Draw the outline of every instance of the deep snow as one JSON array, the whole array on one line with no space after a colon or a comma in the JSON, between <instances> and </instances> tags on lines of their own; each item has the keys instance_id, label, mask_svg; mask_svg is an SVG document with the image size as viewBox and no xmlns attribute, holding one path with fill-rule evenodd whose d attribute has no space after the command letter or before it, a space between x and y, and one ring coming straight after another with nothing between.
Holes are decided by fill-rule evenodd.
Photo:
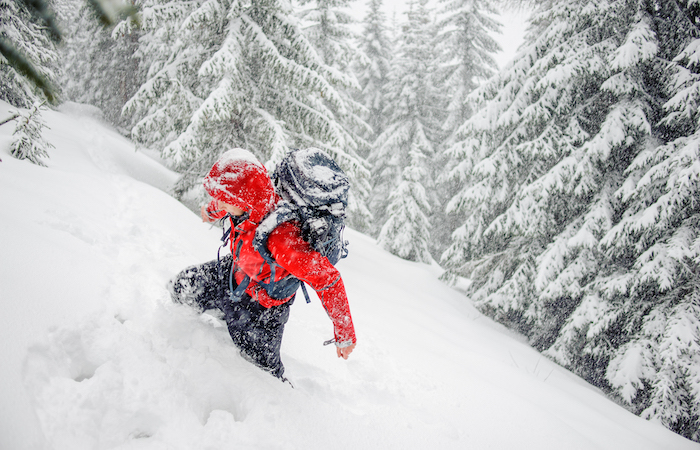
<instances>
[{"instance_id":1,"label":"deep snow","mask_svg":"<svg viewBox=\"0 0 700 450\"><path fill-rule=\"evenodd\" d=\"M68 105L59 112L45 112L47 139L55 145L46 169L8 155L13 123L0 127L0 336L2 344L0 371L0 450L46 449L368 449L699 449L699 445L629 413L580 379L542 357L519 338L477 312L462 294L438 282L439 268L403 261L379 249L372 239L348 229L350 256L339 264L349 293L359 344L349 361L337 360L334 349L320 344L332 335L331 323L317 299L308 306L301 297L293 306L281 353L295 390L250 365L238 355L220 321L171 303L164 284L183 267L215 258L220 234L166 193L176 176L91 116L92 108ZM0 102L0 120L11 108Z\"/></svg>"}]
</instances>

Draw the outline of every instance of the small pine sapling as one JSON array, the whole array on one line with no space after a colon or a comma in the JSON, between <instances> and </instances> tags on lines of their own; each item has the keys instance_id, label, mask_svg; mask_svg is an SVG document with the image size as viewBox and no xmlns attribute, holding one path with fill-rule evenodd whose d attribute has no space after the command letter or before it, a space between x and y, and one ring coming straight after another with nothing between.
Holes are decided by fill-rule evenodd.
<instances>
[{"instance_id":1,"label":"small pine sapling","mask_svg":"<svg viewBox=\"0 0 700 450\"><path fill-rule=\"evenodd\" d=\"M19 160L27 159L33 163L42 166L47 166L40 158L49 157L47 150L55 147L45 140L42 135L43 128L47 127L41 115L41 111L43 104L35 103L33 107L25 113L19 112L15 120L17 121L15 129L13 133L14 139L11 145L10 154Z\"/></svg>"}]
</instances>

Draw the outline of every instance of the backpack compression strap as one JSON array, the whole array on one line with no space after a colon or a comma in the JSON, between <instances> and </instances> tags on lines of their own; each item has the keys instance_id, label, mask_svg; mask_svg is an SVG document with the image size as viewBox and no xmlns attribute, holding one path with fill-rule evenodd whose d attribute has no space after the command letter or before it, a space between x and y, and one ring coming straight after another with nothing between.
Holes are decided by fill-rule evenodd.
<instances>
[{"instance_id":1,"label":"backpack compression strap","mask_svg":"<svg viewBox=\"0 0 700 450\"><path fill-rule=\"evenodd\" d=\"M239 244L234 253L232 250L232 256L234 256L228 278L230 297L231 302L239 302L241 299L250 282L250 277L246 275L242 281L234 289L233 285L234 277L234 263L239 257L241 245ZM221 219L222 225L228 217L230 225L228 229L224 226L223 229L223 235L221 239L222 243L217 252L217 264L219 272L219 276L222 277L221 270L221 262L220 253L221 249L233 242L233 232L236 222L239 223L247 217L247 213L243 216L235 217L230 214L227 214Z\"/></svg>"}]
</instances>

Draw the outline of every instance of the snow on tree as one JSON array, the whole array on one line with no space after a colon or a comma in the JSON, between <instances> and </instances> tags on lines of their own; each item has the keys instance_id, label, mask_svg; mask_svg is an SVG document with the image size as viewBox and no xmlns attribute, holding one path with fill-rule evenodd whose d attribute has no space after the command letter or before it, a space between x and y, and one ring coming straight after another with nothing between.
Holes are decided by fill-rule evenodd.
<instances>
[{"instance_id":1,"label":"snow on tree","mask_svg":"<svg viewBox=\"0 0 700 450\"><path fill-rule=\"evenodd\" d=\"M140 60L142 69L146 74L146 80L126 102L122 110L123 116L131 120L131 137L140 144L161 151L185 131L193 114L203 103L200 78L197 72L205 60L215 52L214 48L207 48L207 43L222 44L223 25L214 13L221 5L215 2L168 1L150 0L143 3L141 10L141 33L140 44L135 56ZM127 31L131 28L131 23L125 20L118 27Z\"/></svg>"},{"instance_id":2,"label":"snow on tree","mask_svg":"<svg viewBox=\"0 0 700 450\"><path fill-rule=\"evenodd\" d=\"M255 1L205 0L196 3L166 4L154 3L147 19L156 21L165 8L176 8L178 17L170 28L149 27L144 37L143 58L148 58L148 78L142 89L128 102L124 111L132 120L135 134L150 145L163 148L163 156L183 175L175 187L177 196L204 194L198 189L202 177L221 153L232 147L248 148L272 169L290 147L318 147L328 151L354 182L367 177L368 170L354 153L357 145L334 111L348 111L350 107L336 88L346 82L346 77L323 62L301 30L298 20L293 16L290 4L285 1Z\"/></svg>"},{"instance_id":3,"label":"snow on tree","mask_svg":"<svg viewBox=\"0 0 700 450\"><path fill-rule=\"evenodd\" d=\"M557 303L581 300L574 283L590 271L590 253L609 226L607 218L620 160L638 151L648 129L641 101L627 98L613 104L609 94L600 88L604 80L612 75L606 59L615 49L614 24L625 24L614 6L582 8L580 1L554 3L536 15L526 44L514 62L472 95L482 107L460 129L461 140L448 150L458 163L450 176L464 181L465 188L448 204L450 212L465 212L467 219L454 235L452 246L443 254L443 260L454 272L475 277L474 297L480 305L500 318L511 317L518 324L537 325L538 312L531 309L532 294L543 295L541 307L550 303L555 314L563 309Z\"/></svg>"},{"instance_id":4,"label":"snow on tree","mask_svg":"<svg viewBox=\"0 0 700 450\"><path fill-rule=\"evenodd\" d=\"M501 48L490 34L500 32L501 26L494 17L498 15L491 2L476 0L441 0L441 7L438 13L436 46L438 53L438 63L435 77L437 85L449 94L445 107L447 115L442 125L443 132L448 136L444 146L454 142L455 132L473 113L472 105L468 98L469 94L493 75L497 66L493 56ZM433 203L441 206L434 211L435 221L444 225L434 230L431 247L433 254L440 254L446 250L451 234L459 225L462 216L444 213L444 206L459 190L461 183L457 180L447 176L452 162L448 156L441 152L438 156L437 167L442 168L436 175L438 186L433 192Z\"/></svg>"},{"instance_id":5,"label":"snow on tree","mask_svg":"<svg viewBox=\"0 0 700 450\"><path fill-rule=\"evenodd\" d=\"M388 126L375 142L369 159L373 166L373 212L379 231L379 244L401 257L424 262L431 261L428 245L430 234L428 218L431 208L426 197L426 188L431 187L432 179L429 168L435 153L435 142L440 139L439 128L440 121L439 108L442 98L432 83L433 68L435 59L433 50L435 31L425 2L411 5L399 48L390 75L389 93L386 110L391 112Z\"/></svg>"},{"instance_id":6,"label":"snow on tree","mask_svg":"<svg viewBox=\"0 0 700 450\"><path fill-rule=\"evenodd\" d=\"M61 80L66 100L90 104L99 108L110 123L121 127L126 125L121 114L121 110L126 101L131 97L143 80L143 75L139 68L139 60L135 54L140 34L136 27L105 28L90 3L78 0L67 0L59 11L63 16L62 22L66 24L66 33L65 44L61 50L63 73ZM126 21L134 21L130 18Z\"/></svg>"},{"instance_id":7,"label":"snow on tree","mask_svg":"<svg viewBox=\"0 0 700 450\"><path fill-rule=\"evenodd\" d=\"M35 103L30 109L24 112L17 112L15 117L16 125L13 134L13 140L10 146L10 154L16 158L21 160L26 159L35 164L42 166L46 165L41 158L48 157L48 149L54 147L42 137L42 130L47 127L41 115L41 109L44 103Z\"/></svg>"},{"instance_id":8,"label":"snow on tree","mask_svg":"<svg viewBox=\"0 0 700 450\"><path fill-rule=\"evenodd\" d=\"M357 57L357 50L351 41L356 37L350 26L356 22L347 9L351 0L298 0L304 8L296 14L302 19L301 24L305 34L313 45L321 58L326 64L339 70L347 70ZM353 74L347 74L347 85L356 85Z\"/></svg>"},{"instance_id":9,"label":"snow on tree","mask_svg":"<svg viewBox=\"0 0 700 450\"><path fill-rule=\"evenodd\" d=\"M627 169L627 177L617 194L625 213L604 239L604 248L615 260L625 262L628 277L626 297L618 308L624 312L631 311L633 319L629 321L630 340L617 350L606 373L607 379L622 397L648 418L655 420L693 440L700 441L700 272L700 129L698 125L697 99L700 92L700 70L697 33L682 34L683 28L673 28L673 24L684 23L685 17L678 18L664 11L672 19L666 29L660 27L660 36L681 35L687 45L662 56L674 59L668 67L666 77L671 87L668 100L663 107L667 115L659 122L664 135L670 138L665 144L640 153ZM645 305L639 312L639 304Z\"/></svg>"},{"instance_id":10,"label":"snow on tree","mask_svg":"<svg viewBox=\"0 0 700 450\"><path fill-rule=\"evenodd\" d=\"M696 106L698 88L695 46L697 16L692 2L598 2L572 1L547 3L534 14L525 44L513 62L471 96L479 108L462 126L448 154L457 161L449 176L465 186L449 203L449 212L466 216L442 259L452 275L471 276L470 295L481 310L526 334L535 347L593 383L629 402L630 408L690 438L698 440L698 340L697 323L699 174Z\"/></svg>"},{"instance_id":11,"label":"snow on tree","mask_svg":"<svg viewBox=\"0 0 700 450\"><path fill-rule=\"evenodd\" d=\"M363 22L363 32L360 36L360 47L367 59L358 64L359 80L361 88L360 101L367 110L367 122L372 129L372 133L365 138L371 142L384 131L387 124L387 115L385 114L386 88L391 65L392 45L386 26L386 17L381 8L383 4L382 0L368 0L368 12Z\"/></svg>"},{"instance_id":12,"label":"snow on tree","mask_svg":"<svg viewBox=\"0 0 700 450\"><path fill-rule=\"evenodd\" d=\"M355 63L365 58L354 43L357 37L350 27L356 22L348 10L350 0L301 0L300 3L306 7L297 13L304 33L311 43L325 65L334 72L332 85L342 101L340 109L330 102L325 103L336 119L354 142L344 150L367 166L364 160L359 155L358 150L368 147L363 137L369 133L369 126L362 118L366 112L362 104L355 101L356 93L360 91L360 86L352 68ZM348 202L348 224L354 228L363 231L369 229L371 222L371 214L367 205L370 190L369 177L369 170L358 172L354 179Z\"/></svg>"},{"instance_id":13,"label":"snow on tree","mask_svg":"<svg viewBox=\"0 0 700 450\"><path fill-rule=\"evenodd\" d=\"M431 154L432 146L419 127L411 143L411 147L408 153L408 164L402 171L401 180L396 189L391 191L387 213L388 219L383 225L379 234L378 243L386 249L398 256L408 260L430 263L432 259L428 246L428 241L430 237L430 223L428 217L431 210L423 183L427 176L427 155Z\"/></svg>"},{"instance_id":14,"label":"snow on tree","mask_svg":"<svg viewBox=\"0 0 700 450\"><path fill-rule=\"evenodd\" d=\"M467 96L483 82L493 76L497 65L493 55L501 49L490 33L500 33L501 25L492 17L498 14L491 2L480 0L439 0L443 5L440 12L440 19L437 24L439 30L436 43L440 55L437 75L438 83L450 93L450 101L447 108L448 114L443 127L450 135L473 114Z\"/></svg>"},{"instance_id":15,"label":"snow on tree","mask_svg":"<svg viewBox=\"0 0 700 450\"><path fill-rule=\"evenodd\" d=\"M0 0L0 43L3 48L14 54L27 73L19 73L17 65L11 65L7 58L3 56L6 52L0 52L0 99L4 100L16 107L30 108L34 102L46 98L53 101L58 93L57 86L57 80L59 73L58 56L55 43L47 31L45 24L39 20L21 3L14 0Z\"/></svg>"}]
</instances>

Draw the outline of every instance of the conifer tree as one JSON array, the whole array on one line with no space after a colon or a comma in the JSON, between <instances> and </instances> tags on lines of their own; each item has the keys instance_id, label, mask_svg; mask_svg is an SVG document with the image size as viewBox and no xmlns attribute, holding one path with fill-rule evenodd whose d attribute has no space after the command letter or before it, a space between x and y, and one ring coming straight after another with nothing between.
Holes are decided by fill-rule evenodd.
<instances>
[{"instance_id":1,"label":"conifer tree","mask_svg":"<svg viewBox=\"0 0 700 450\"><path fill-rule=\"evenodd\" d=\"M411 260L427 262L431 259L428 247L430 236L428 216L432 209L426 198L426 188L433 182L428 168L435 151L435 142L440 139L439 131L440 117L438 113L441 97L431 82L435 58L433 50L435 30L425 1L411 5L399 48L390 74L389 95L386 110L391 112L388 126L375 142L370 159L373 164L373 211L379 231L379 244L398 255Z\"/></svg>"},{"instance_id":2,"label":"conifer tree","mask_svg":"<svg viewBox=\"0 0 700 450\"><path fill-rule=\"evenodd\" d=\"M697 262L698 162L694 106L697 96L694 40L698 35L694 6L687 2L608 2L572 1L548 3L535 14L525 44L513 63L472 95L480 109L460 128L459 140L449 151L459 163L451 173L466 185L448 206L467 217L442 259L452 274L472 277L471 295L480 309L526 334L537 348L590 381L629 402L630 408L692 439L698 439L698 351Z\"/></svg>"},{"instance_id":3,"label":"conifer tree","mask_svg":"<svg viewBox=\"0 0 700 450\"><path fill-rule=\"evenodd\" d=\"M454 143L456 130L473 114L472 105L467 96L493 75L497 66L493 56L501 48L491 34L500 33L501 26L495 18L498 14L492 2L477 0L441 0L441 8L438 15L436 47L438 52L438 63L436 73L436 85L440 86L442 91L449 94L445 102L446 117L442 125L443 132L448 136L445 145ZM460 224L461 215L446 214L444 206L458 191L461 185L458 180L447 177L452 162L449 157L441 152L437 157L437 166L440 170L436 175L438 186L433 193L433 203L440 206L434 210L434 221L443 225L435 228L430 250L439 255L446 250L451 234Z\"/></svg>"},{"instance_id":4,"label":"conifer tree","mask_svg":"<svg viewBox=\"0 0 700 450\"><path fill-rule=\"evenodd\" d=\"M360 101L367 110L367 122L372 130L371 134L364 138L370 143L383 132L387 124L387 117L385 113L386 91L391 64L392 44L388 34L385 15L382 9L383 0L368 0L368 12L363 23L363 32L360 36L360 47L367 59L358 64L359 80L361 88Z\"/></svg>"},{"instance_id":5,"label":"conifer tree","mask_svg":"<svg viewBox=\"0 0 700 450\"><path fill-rule=\"evenodd\" d=\"M49 157L48 150L54 146L43 138L42 130L47 127L40 113L44 103L35 103L27 112L17 112L15 120L16 124L13 134L13 140L10 146L10 151L11 155L20 160L26 159L35 164L42 166L46 166L42 158Z\"/></svg>"},{"instance_id":6,"label":"conifer tree","mask_svg":"<svg viewBox=\"0 0 700 450\"><path fill-rule=\"evenodd\" d=\"M658 12L666 20L656 20L655 32L660 43L657 56L672 63L664 67L664 80L670 88L667 92L663 118L659 124L659 133L667 139L658 146L645 148L626 169L626 177L616 195L620 205L621 218L603 239L603 248L627 279L622 301L611 302L610 313L624 318L628 341L615 351L605 377L622 397L645 417L655 420L693 440L700 441L700 308L700 134L697 100L700 92L699 34L696 25L699 12L693 8L679 8L682 4L665 6ZM612 283L620 282L610 277Z\"/></svg>"},{"instance_id":7,"label":"conifer tree","mask_svg":"<svg viewBox=\"0 0 700 450\"><path fill-rule=\"evenodd\" d=\"M363 138L369 133L369 126L362 118L365 114L365 108L354 99L359 91L360 86L352 68L364 57L354 43L357 37L350 27L356 22L348 10L350 0L302 0L300 3L306 7L298 13L304 33L328 69L334 72L332 85L342 101L340 109L330 102L325 102L327 107L352 140L352 144L344 150L368 167L363 158L359 156L358 150L368 147ZM369 170L359 172L353 178L352 188L349 194L347 223L352 227L361 231L369 230L372 218L367 205L370 190L369 179Z\"/></svg>"},{"instance_id":8,"label":"conifer tree","mask_svg":"<svg viewBox=\"0 0 700 450\"><path fill-rule=\"evenodd\" d=\"M501 26L494 18L498 13L491 2L480 0L439 0L443 4L440 14L441 18L437 24L439 30L436 43L439 53L439 64L436 75L437 79L436 83L444 87L449 94L448 115L442 128L450 135L472 115L471 105L466 97L482 83L494 75L497 65L493 55L501 49L490 33L500 33Z\"/></svg>"},{"instance_id":9,"label":"conifer tree","mask_svg":"<svg viewBox=\"0 0 700 450\"><path fill-rule=\"evenodd\" d=\"M350 26L356 22L347 9L351 0L300 0L299 3L304 7L297 15L302 19L301 23L305 35L314 46L320 57L326 64L341 71L347 70L357 57L357 51L352 42L356 37ZM345 74L349 77L346 82L350 85L357 84L353 74Z\"/></svg>"},{"instance_id":10,"label":"conifer tree","mask_svg":"<svg viewBox=\"0 0 700 450\"><path fill-rule=\"evenodd\" d=\"M53 101L54 96L58 94L57 81L59 74L58 54L55 43L47 31L45 24L38 19L21 3L14 0L0 0L0 43L2 47L12 51L34 75L34 79L40 81L39 86L29 77L19 72L16 66L11 65L9 61L0 52L0 99L4 100L16 107L30 108L35 101L48 98Z\"/></svg>"},{"instance_id":11,"label":"conifer tree","mask_svg":"<svg viewBox=\"0 0 700 450\"><path fill-rule=\"evenodd\" d=\"M70 0L67 7L61 10L65 17L62 22L67 24L65 42L61 52L64 67L61 82L63 86L66 100L89 104L99 108L108 122L121 127L126 125L121 114L121 109L143 81L143 71L139 70L139 61L136 54L140 33L137 27L104 27L90 4L79 0ZM122 24L134 21L128 17Z\"/></svg>"},{"instance_id":12,"label":"conifer tree","mask_svg":"<svg viewBox=\"0 0 700 450\"><path fill-rule=\"evenodd\" d=\"M148 0L141 7L141 40L135 55L139 60L146 79L122 107L122 114L130 123L131 137L138 143L161 152L185 131L193 114L202 105L204 92L198 71L206 59L212 56L217 45L221 45L223 37L222 22L214 13L220 5L216 2L200 2ZM122 22L119 27L128 31L131 27L129 22ZM208 49L206 43L212 43Z\"/></svg>"},{"instance_id":13,"label":"conifer tree","mask_svg":"<svg viewBox=\"0 0 700 450\"><path fill-rule=\"evenodd\" d=\"M428 155L432 155L432 146L419 127L410 143L408 151L406 166L402 170L399 184L389 195L389 204L387 208L387 219L380 231L378 239L379 244L394 254L408 260L429 263L433 260L429 250L430 228L429 216L431 209L423 184L427 178Z\"/></svg>"}]
</instances>

